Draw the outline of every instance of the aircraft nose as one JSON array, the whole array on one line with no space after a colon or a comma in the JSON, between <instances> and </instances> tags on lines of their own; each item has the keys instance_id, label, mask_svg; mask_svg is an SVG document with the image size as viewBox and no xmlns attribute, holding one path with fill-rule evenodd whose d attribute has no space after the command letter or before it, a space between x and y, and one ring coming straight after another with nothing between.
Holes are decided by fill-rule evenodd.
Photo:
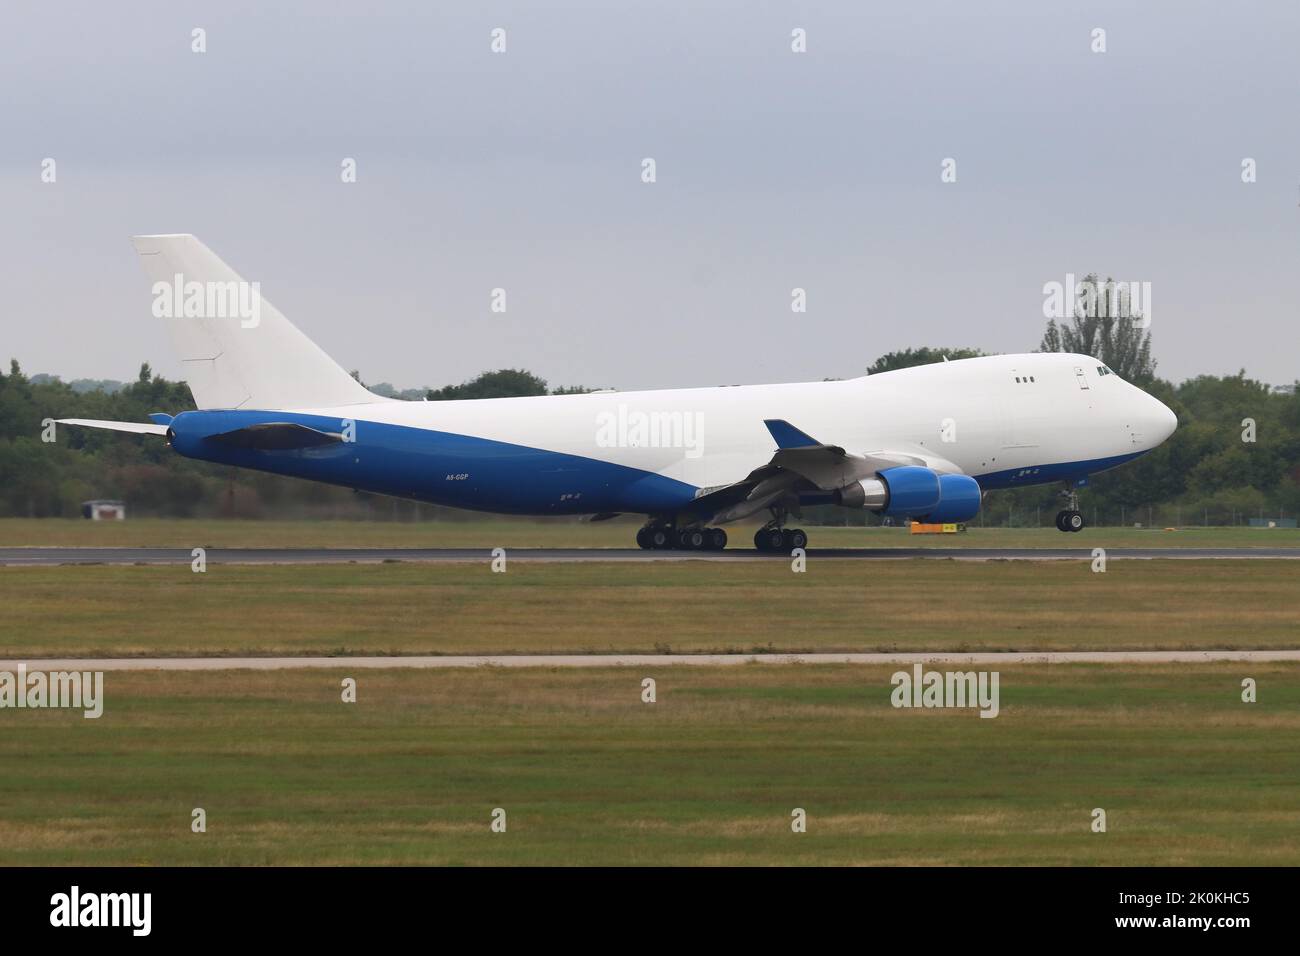
<instances>
[{"instance_id":1,"label":"aircraft nose","mask_svg":"<svg viewBox=\"0 0 1300 956\"><path fill-rule=\"evenodd\" d=\"M1148 422L1146 430L1148 434L1154 441L1153 447L1163 442L1171 436L1177 428L1178 422L1175 413L1162 402L1152 396L1148 395L1148 409L1146 415Z\"/></svg>"}]
</instances>

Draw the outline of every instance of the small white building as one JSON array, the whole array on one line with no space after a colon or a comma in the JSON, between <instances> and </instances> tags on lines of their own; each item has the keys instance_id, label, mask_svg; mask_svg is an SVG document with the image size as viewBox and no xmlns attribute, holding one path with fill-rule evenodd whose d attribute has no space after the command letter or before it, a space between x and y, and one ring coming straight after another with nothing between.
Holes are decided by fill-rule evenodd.
<instances>
[{"instance_id":1,"label":"small white building","mask_svg":"<svg viewBox=\"0 0 1300 956\"><path fill-rule=\"evenodd\" d=\"M82 503L82 511L83 517L92 520L125 520L126 514L125 503L121 501L107 500L93 500Z\"/></svg>"}]
</instances>

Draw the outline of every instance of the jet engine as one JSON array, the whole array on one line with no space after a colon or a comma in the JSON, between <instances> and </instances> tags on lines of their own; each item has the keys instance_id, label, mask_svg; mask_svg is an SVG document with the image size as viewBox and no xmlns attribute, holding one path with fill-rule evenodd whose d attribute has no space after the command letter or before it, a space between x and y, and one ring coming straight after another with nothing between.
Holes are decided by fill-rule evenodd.
<instances>
[{"instance_id":1,"label":"jet engine","mask_svg":"<svg viewBox=\"0 0 1300 956\"><path fill-rule=\"evenodd\" d=\"M941 474L922 466L900 466L881 470L876 477L861 479L838 490L836 503L845 507L862 508L893 517L907 517L931 523L951 523L967 521L979 514L982 490L974 479L965 475Z\"/></svg>"}]
</instances>

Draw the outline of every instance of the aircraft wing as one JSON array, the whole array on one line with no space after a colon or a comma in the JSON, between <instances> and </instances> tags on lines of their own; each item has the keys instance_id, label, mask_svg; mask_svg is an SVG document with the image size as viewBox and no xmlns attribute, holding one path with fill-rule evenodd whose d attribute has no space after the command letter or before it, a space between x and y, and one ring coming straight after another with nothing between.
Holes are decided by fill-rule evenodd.
<instances>
[{"instance_id":1,"label":"aircraft wing","mask_svg":"<svg viewBox=\"0 0 1300 956\"><path fill-rule=\"evenodd\" d=\"M729 521L747 516L779 500L805 492L830 492L889 468L907 465L930 467L937 471L956 473L960 471L955 465L940 458L886 450L880 450L859 454L849 453L842 447L818 441L784 420L764 420L777 446L772 459L740 481L708 491L693 501L687 510L708 520Z\"/></svg>"}]
</instances>

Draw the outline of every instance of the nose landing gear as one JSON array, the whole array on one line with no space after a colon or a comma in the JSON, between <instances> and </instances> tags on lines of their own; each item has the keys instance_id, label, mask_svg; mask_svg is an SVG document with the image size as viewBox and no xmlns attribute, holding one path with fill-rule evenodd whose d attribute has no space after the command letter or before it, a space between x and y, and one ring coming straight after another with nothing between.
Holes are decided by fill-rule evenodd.
<instances>
[{"instance_id":1,"label":"nose landing gear","mask_svg":"<svg viewBox=\"0 0 1300 956\"><path fill-rule=\"evenodd\" d=\"M1082 530L1085 526L1085 522L1081 513L1076 510L1064 510L1059 512L1056 518L1056 524L1059 531L1066 532L1077 532Z\"/></svg>"},{"instance_id":2,"label":"nose landing gear","mask_svg":"<svg viewBox=\"0 0 1300 956\"><path fill-rule=\"evenodd\" d=\"M1072 486L1066 491L1062 492L1062 496L1066 498L1068 507L1057 514L1056 519L1056 527L1063 532L1080 532L1085 526L1085 520L1079 508L1078 491Z\"/></svg>"}]
</instances>

